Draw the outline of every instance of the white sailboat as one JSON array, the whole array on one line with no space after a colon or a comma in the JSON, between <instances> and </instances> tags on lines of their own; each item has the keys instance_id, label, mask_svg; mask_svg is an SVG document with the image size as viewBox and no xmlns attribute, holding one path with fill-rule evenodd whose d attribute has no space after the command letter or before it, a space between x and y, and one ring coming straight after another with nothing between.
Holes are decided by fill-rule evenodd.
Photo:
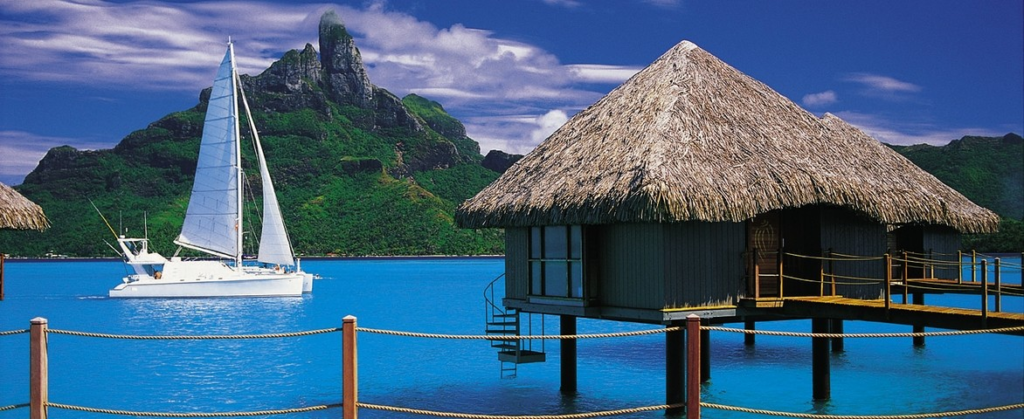
<instances>
[{"instance_id":1,"label":"white sailboat","mask_svg":"<svg viewBox=\"0 0 1024 419\"><path fill-rule=\"evenodd\" d=\"M148 249L148 238L117 237L126 263L135 272L124 277L122 283L109 291L109 297L211 297L234 296L298 296L312 291L313 275L303 272L290 244L258 135L236 72L233 47L230 41L214 82L205 119L194 183L181 233L174 241L177 245L205 253L222 260L184 260L176 255L169 259ZM243 264L242 247L243 205L239 107L239 99L248 119L262 181L263 201L263 225L256 264Z\"/></svg>"}]
</instances>

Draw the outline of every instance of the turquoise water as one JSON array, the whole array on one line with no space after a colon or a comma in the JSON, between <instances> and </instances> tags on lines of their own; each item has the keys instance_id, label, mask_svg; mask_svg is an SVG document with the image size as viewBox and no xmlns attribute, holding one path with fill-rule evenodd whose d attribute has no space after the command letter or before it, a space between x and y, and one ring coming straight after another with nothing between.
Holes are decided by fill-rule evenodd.
<instances>
[{"instance_id":1,"label":"turquoise water","mask_svg":"<svg viewBox=\"0 0 1024 419\"><path fill-rule=\"evenodd\" d=\"M480 334L484 327L483 288L503 271L502 259L305 260L304 269L322 275L312 295L296 298L171 299L110 300L105 294L125 272L120 262L9 262L6 266L6 299L0 303L0 331L28 328L31 317L47 317L51 329L146 335L238 334L287 332L339 327L343 316L357 315L360 327L449 334ZM806 339L758 336L756 346L746 347L740 334L712 332L712 380L704 386L703 401L790 412L844 414L898 414L949 411L1024 402L1024 338L1007 336L932 337L924 347L914 348L909 339L846 339L846 351L832 356L832 399L822 404L811 401L811 344ZM332 333L291 339L187 341L113 340L50 334L49 341L50 400L57 403L141 411L188 412L263 410L338 403L341 397L341 334ZM579 393L573 397L559 394L558 343L547 343L547 363L520 365L517 378L502 379L495 352L483 341L418 339L363 333L359 334L360 402L444 411L493 414L560 414L664 404L664 335L579 341ZM28 402L28 335L0 336L0 406ZM588 333L651 329L655 326L580 319L577 332ZM847 321L845 332L908 332L908 326ZM928 296L929 304L978 307L977 296ZM808 320L758 324L761 330L811 331ZM757 418L763 416L704 409L705 418ZM111 417L50 408L51 418ZM319 418L340 417L340 409L274 417ZM362 409L363 418L420 417ZM1003 310L1024 312L1021 297L1006 298ZM1021 418L1024 412L1020 410L979 416L987 418ZM558 318L548 317L545 333L558 334ZM0 418L23 418L26 409L0 412ZM658 411L617 417L652 418L664 416ZM1003 281L1020 283L1020 274L1004 276Z\"/></svg>"}]
</instances>

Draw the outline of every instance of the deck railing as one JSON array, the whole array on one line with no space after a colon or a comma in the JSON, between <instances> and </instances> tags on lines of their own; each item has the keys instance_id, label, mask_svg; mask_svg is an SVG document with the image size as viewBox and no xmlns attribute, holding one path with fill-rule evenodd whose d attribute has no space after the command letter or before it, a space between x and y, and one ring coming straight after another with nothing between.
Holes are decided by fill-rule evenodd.
<instances>
[{"instance_id":1,"label":"deck railing","mask_svg":"<svg viewBox=\"0 0 1024 419\"><path fill-rule=\"evenodd\" d=\"M984 316L990 311L990 299L993 303L991 311L1002 312L1002 296L1024 296L1021 284L1008 285L1003 283L1004 273L1021 273L1021 263L1004 263L1000 257L960 252L953 254L898 252L894 254L887 253L880 256L843 254L829 250L818 256L786 252L782 249L769 251L754 248L749 251L748 276L751 280L748 290L755 299L781 299L787 296L810 296L786 291L785 282L803 282L817 285L818 296L835 296L839 286L865 286L880 287L887 306L894 296L892 291L894 287L898 288L904 304L909 301L909 294L944 293L962 293L977 294L981 296L981 310ZM816 277L799 276L787 267L787 259L802 259L816 261L819 265ZM841 274L842 268L856 264L877 264L878 268L866 269L878 272L877 276L854 276ZM937 278L935 272L948 272L953 269L957 271L955 278ZM758 261L773 261L772 272L764 273ZM965 279L964 272L969 272L969 278ZM971 259L970 263L965 261L968 254ZM922 274L915 276L911 273L916 271Z\"/></svg>"}]
</instances>

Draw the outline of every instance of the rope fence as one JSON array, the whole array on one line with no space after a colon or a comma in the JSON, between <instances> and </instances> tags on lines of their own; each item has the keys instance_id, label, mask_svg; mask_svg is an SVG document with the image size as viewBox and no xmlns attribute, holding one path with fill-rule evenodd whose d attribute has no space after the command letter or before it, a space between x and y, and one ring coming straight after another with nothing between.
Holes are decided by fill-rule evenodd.
<instances>
[{"instance_id":1,"label":"rope fence","mask_svg":"<svg viewBox=\"0 0 1024 419\"><path fill-rule=\"evenodd\" d=\"M375 334L429 339L466 340L486 340L490 341L540 339L598 339L642 336L685 331L689 341L697 343L688 349L688 357L700 352L700 331L711 331L757 335L795 337L818 339L930 337L1020 332L1024 330L1024 326L957 331L899 333L807 333L744 329L699 325L700 318L692 314L687 320L687 325L625 332L563 335L518 335L512 336L437 334L357 327L353 316L346 317L343 327L328 328L286 333L224 335L132 335L86 332L46 328L46 319L33 319L31 329L2 332L0 336L30 333L30 372L32 385L29 403L0 406L0 411L29 408L32 418L46 418L48 408L103 414L143 417L179 418L246 417L297 414L342 407L344 418L354 418L357 408L439 417L470 419L577 419L615 416L653 411L685 408L691 413L695 408L699 418L699 407L775 416L818 419L908 419L959 416L1007 411L1024 408L1024 403L950 412L897 415L821 415L763 410L709 403L699 401L700 390L693 392L699 398L683 403L673 403L624 409L557 415L497 415L448 412L381 405L359 402L356 390L355 336L357 331ZM52 334L109 339L140 340L282 339L324 334L341 332L343 336L343 402L339 403L271 410L220 412L152 412L95 408L50 402L47 395L46 334Z\"/></svg>"}]
</instances>

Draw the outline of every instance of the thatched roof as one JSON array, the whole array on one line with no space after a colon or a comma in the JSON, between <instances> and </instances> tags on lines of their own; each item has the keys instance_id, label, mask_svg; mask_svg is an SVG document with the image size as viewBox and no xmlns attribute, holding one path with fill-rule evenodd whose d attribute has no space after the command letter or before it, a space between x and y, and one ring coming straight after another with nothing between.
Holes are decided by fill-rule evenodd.
<instances>
[{"instance_id":1,"label":"thatched roof","mask_svg":"<svg viewBox=\"0 0 1024 419\"><path fill-rule=\"evenodd\" d=\"M920 223L946 225L963 232L992 232L997 228L998 216L973 203L887 147L832 115L819 119L765 85L736 70L690 42L683 41L593 105L579 113L485 189L459 207L455 218L460 225L468 228L635 222L722 221L739 222L771 210L829 203L858 210L886 224Z\"/></svg>"},{"instance_id":2,"label":"thatched roof","mask_svg":"<svg viewBox=\"0 0 1024 419\"><path fill-rule=\"evenodd\" d=\"M12 188L0 182L0 229L26 229L43 230L49 228L50 224L40 207L23 196Z\"/></svg>"}]
</instances>

